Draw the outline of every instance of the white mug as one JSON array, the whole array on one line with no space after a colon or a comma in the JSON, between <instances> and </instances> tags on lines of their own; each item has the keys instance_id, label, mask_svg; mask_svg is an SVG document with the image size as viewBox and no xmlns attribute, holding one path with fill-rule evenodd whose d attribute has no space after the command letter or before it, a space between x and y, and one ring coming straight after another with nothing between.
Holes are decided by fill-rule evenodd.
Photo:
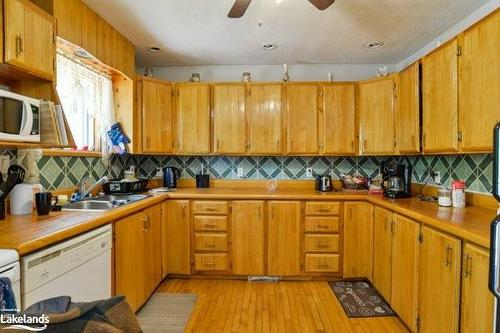
<instances>
[{"instance_id":1,"label":"white mug","mask_svg":"<svg viewBox=\"0 0 500 333\"><path fill-rule=\"evenodd\" d=\"M34 195L35 193L43 191L42 185L38 184L32 184L23 183L15 185L10 194L10 211L11 215L23 215L32 214L33 209Z\"/></svg>"}]
</instances>

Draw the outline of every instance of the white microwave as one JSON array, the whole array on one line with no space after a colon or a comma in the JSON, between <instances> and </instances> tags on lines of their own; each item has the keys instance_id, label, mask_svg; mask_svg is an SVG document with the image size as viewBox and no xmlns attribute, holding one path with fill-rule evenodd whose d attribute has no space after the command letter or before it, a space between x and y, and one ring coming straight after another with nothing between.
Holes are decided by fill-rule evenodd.
<instances>
[{"instance_id":1,"label":"white microwave","mask_svg":"<svg viewBox=\"0 0 500 333\"><path fill-rule=\"evenodd\" d=\"M24 96L0 89L0 141L36 142L40 142L40 100Z\"/></svg>"}]
</instances>

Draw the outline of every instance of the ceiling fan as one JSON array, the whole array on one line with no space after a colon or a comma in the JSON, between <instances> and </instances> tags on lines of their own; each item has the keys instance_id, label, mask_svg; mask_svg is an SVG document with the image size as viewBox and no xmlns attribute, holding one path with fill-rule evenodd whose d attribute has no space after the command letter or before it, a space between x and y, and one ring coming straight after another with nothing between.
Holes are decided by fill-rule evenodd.
<instances>
[{"instance_id":1,"label":"ceiling fan","mask_svg":"<svg viewBox=\"0 0 500 333\"><path fill-rule=\"evenodd\" d=\"M244 15L252 0L235 0L235 2L228 14L229 19L230 18L239 18L243 16ZM332 5L335 1L336 0L308 0L308 1L321 11L326 9Z\"/></svg>"}]
</instances>

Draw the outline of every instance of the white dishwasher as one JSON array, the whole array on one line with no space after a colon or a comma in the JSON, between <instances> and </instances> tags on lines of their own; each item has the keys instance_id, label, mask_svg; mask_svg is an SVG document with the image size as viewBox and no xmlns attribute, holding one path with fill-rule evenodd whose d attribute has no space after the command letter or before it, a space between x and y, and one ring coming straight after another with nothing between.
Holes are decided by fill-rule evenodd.
<instances>
[{"instance_id":1,"label":"white dishwasher","mask_svg":"<svg viewBox=\"0 0 500 333\"><path fill-rule=\"evenodd\" d=\"M58 296L71 296L73 302L94 301L111 297L112 263L111 257L112 241L112 229L110 225L105 226L94 230L21 258L22 275L21 284L22 304L23 310L41 300Z\"/></svg>"}]
</instances>

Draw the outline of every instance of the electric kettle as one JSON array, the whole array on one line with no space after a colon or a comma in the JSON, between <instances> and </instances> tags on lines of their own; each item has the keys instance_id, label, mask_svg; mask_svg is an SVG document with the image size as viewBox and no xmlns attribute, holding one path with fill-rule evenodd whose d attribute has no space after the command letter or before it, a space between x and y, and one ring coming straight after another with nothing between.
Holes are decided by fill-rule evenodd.
<instances>
[{"instance_id":1,"label":"electric kettle","mask_svg":"<svg viewBox=\"0 0 500 333\"><path fill-rule=\"evenodd\" d=\"M168 166L163 168L163 186L169 188L176 188L177 186L177 180L181 177L181 173L179 169L175 167L168 167Z\"/></svg>"}]
</instances>

